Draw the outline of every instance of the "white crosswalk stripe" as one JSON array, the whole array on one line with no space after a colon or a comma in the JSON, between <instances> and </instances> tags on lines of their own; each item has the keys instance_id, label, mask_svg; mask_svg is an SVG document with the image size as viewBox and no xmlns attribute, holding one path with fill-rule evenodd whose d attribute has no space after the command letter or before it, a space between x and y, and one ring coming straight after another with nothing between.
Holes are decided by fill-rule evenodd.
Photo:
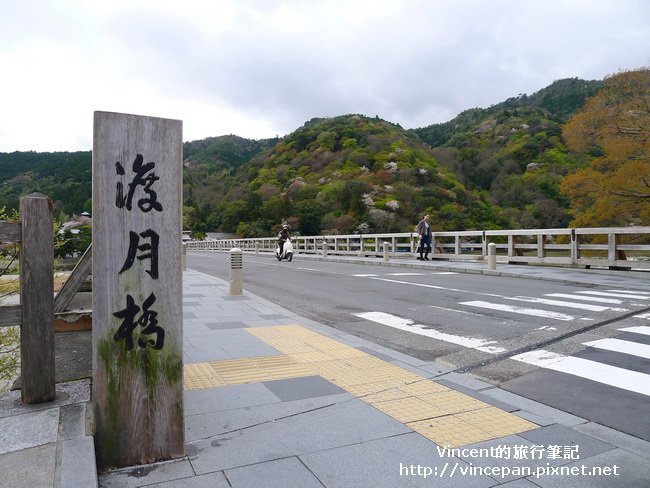
<instances>
[{"instance_id":1,"label":"white crosswalk stripe","mask_svg":"<svg viewBox=\"0 0 650 488\"><path fill-rule=\"evenodd\" d=\"M643 373L605 364L590 360L558 354L544 350L536 350L514 356L512 359L536 366L577 376L607 385L650 396L650 375Z\"/></svg>"},{"instance_id":2,"label":"white crosswalk stripe","mask_svg":"<svg viewBox=\"0 0 650 488\"><path fill-rule=\"evenodd\" d=\"M622 340L614 338L607 338L583 343L585 345L591 347L641 357L641 358L650 359L650 345L637 343L635 342Z\"/></svg>"},{"instance_id":3,"label":"white crosswalk stripe","mask_svg":"<svg viewBox=\"0 0 650 488\"><path fill-rule=\"evenodd\" d=\"M619 329L619 330L627 332L629 332L646 335L650 335L650 327L646 326L632 326L634 327L630 327Z\"/></svg>"},{"instance_id":4,"label":"white crosswalk stripe","mask_svg":"<svg viewBox=\"0 0 650 488\"><path fill-rule=\"evenodd\" d=\"M444 333L417 323L412 320L390 314L385 312L371 311L373 312L358 313L352 314L355 316L401 330L443 341L494 354L505 352L507 350L491 345L497 342L480 338L459 336L452 334Z\"/></svg>"},{"instance_id":5,"label":"white crosswalk stripe","mask_svg":"<svg viewBox=\"0 0 650 488\"><path fill-rule=\"evenodd\" d=\"M523 301L533 303L565 307L599 312L608 310L624 312L629 310L622 308L618 308L599 305L588 304L582 303L548 299L529 297L512 297L513 300Z\"/></svg>"},{"instance_id":6,"label":"white crosswalk stripe","mask_svg":"<svg viewBox=\"0 0 650 488\"><path fill-rule=\"evenodd\" d=\"M482 301L468 301L466 302L460 302L461 305L508 312L552 319L567 321L574 320L576 317L566 314L540 309L520 307L498 303Z\"/></svg>"},{"instance_id":7,"label":"white crosswalk stripe","mask_svg":"<svg viewBox=\"0 0 650 488\"><path fill-rule=\"evenodd\" d=\"M622 292L603 292L587 290L588 291L579 291L575 293L577 293L590 295L610 297L621 298L635 299L646 300L650 300L650 295L644 295Z\"/></svg>"},{"instance_id":8,"label":"white crosswalk stripe","mask_svg":"<svg viewBox=\"0 0 650 488\"><path fill-rule=\"evenodd\" d=\"M545 296L570 299L592 302L601 303L618 304L622 304L623 300L619 299L609 298L596 297L592 297L580 295L559 293L552 293L543 295Z\"/></svg>"}]
</instances>

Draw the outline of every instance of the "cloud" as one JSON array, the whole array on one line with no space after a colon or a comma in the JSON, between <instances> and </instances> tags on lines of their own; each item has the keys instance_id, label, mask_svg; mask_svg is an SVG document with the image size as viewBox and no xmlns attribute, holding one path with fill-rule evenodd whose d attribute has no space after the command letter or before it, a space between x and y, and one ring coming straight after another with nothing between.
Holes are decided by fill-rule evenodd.
<instances>
[{"instance_id":1,"label":"cloud","mask_svg":"<svg viewBox=\"0 0 650 488\"><path fill-rule=\"evenodd\" d=\"M78 150L92 147L92 111L104 110L183 119L185 141L231 133L254 139L290 133L312 117L357 113L381 117L410 129L448 120L467 108L490 106L517 94L534 92L561 78L601 79L607 74L650 64L649 4L642 0L605 1L561 0L538 2L463 0L452 2L424 0L332 0L316 2L268 0L240 1L95 0L40 1L12 2L0 20L0 63L4 73L0 95L0 151L25 150Z\"/></svg>"}]
</instances>

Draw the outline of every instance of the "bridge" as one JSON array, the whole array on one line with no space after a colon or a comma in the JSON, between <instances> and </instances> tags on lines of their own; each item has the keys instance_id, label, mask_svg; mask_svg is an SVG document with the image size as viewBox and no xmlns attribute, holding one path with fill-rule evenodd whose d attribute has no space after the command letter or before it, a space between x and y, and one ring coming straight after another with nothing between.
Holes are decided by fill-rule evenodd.
<instances>
[{"instance_id":1,"label":"bridge","mask_svg":"<svg viewBox=\"0 0 650 488\"><path fill-rule=\"evenodd\" d=\"M535 229L484 230L433 232L431 258L455 261L462 260L484 260L488 256L488 245L494 242L498 260L512 263L557 265L576 267L606 267L612 269L629 269L633 268L650 269L650 226L631 226L627 227ZM411 258L415 256L418 244L418 233L401 233L355 234L342 235L294 236L294 247L301 253L358 256L384 256L385 252L389 258ZM255 252L275 252L276 237L191 241L186 244L188 250L227 250L234 248Z\"/></svg>"}]
</instances>

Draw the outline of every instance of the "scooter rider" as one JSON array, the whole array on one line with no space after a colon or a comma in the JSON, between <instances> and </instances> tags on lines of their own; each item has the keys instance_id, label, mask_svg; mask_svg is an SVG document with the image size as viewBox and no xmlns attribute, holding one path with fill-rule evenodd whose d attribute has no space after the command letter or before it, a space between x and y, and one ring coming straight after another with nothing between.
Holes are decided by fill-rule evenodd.
<instances>
[{"instance_id":1,"label":"scooter rider","mask_svg":"<svg viewBox=\"0 0 650 488\"><path fill-rule=\"evenodd\" d=\"M280 254L281 257L283 253L284 244L287 239L291 239L289 230L289 226L285 223L282 227L282 229L278 235L278 242Z\"/></svg>"}]
</instances>

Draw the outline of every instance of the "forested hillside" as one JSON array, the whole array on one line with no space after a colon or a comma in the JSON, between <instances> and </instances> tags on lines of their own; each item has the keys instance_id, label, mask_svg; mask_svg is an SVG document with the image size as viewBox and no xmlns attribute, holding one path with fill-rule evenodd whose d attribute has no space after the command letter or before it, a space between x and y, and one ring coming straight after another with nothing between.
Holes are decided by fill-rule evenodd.
<instances>
[{"instance_id":1,"label":"forested hillside","mask_svg":"<svg viewBox=\"0 0 650 488\"><path fill-rule=\"evenodd\" d=\"M486 201L501 208L514 227L533 228L566 227L571 220L568 198L560 192L560 182L564 176L583 165L583 161L569 152L562 136L562 128L568 117L582 106L587 97L597 93L603 83L569 79L558 81L531 96L522 95L486 109L473 109L464 112L450 122L414 130L424 141L435 147L434 155L457 175L459 179L471 189L484 195Z\"/></svg>"},{"instance_id":2,"label":"forested hillside","mask_svg":"<svg viewBox=\"0 0 650 488\"><path fill-rule=\"evenodd\" d=\"M184 226L197 232L216 231L236 232L239 236L269 236L284 220L302 234L390 231L410 231L424 212L430 213L436 230L518 227L528 228L615 225L650 225L650 173L648 128L650 124L650 70L643 69L611 75L602 81L560 80L531 95L519 95L494 106L467 110L449 122L407 131L391 122L356 114L312 120L283 138L254 140L228 135L184 143ZM16 152L0 154L0 207L17 208L19 196L39 190L54 199L57 218L91 209L91 152L55 153Z\"/></svg>"}]
</instances>

